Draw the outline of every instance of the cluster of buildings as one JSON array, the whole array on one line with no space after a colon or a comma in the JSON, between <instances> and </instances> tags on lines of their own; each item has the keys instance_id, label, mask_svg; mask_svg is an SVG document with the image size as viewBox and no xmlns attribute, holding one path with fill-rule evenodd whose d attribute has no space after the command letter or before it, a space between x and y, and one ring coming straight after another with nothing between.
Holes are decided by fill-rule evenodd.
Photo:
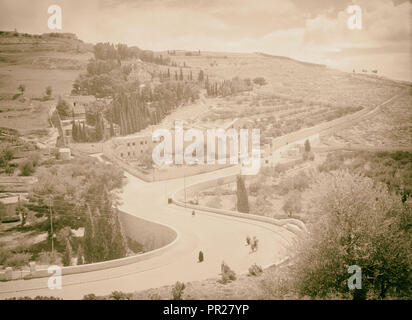
<instances>
[{"instance_id":1,"label":"cluster of buildings","mask_svg":"<svg viewBox=\"0 0 412 320\"><path fill-rule=\"evenodd\" d=\"M143 130L136 134L120 137L112 138L112 152L119 158L125 160L138 161L143 155L148 153L152 154L152 149L160 142L153 141L153 133L158 129L165 129L158 126L152 126ZM230 129L234 129L239 133L240 129L245 129L251 126L250 121L241 119L234 119L234 120L220 127L210 126L205 124L190 126L186 123L183 122L183 131L185 132L190 129L198 129L203 133L205 145L206 145L207 130L222 129L226 131ZM176 141L175 140L177 135L175 130L177 121L175 121L175 126L168 129L171 134L172 140L172 151L174 155ZM184 149L193 142L191 141L183 141L183 147ZM230 150L230 141L227 141L226 150Z\"/></svg>"},{"instance_id":2,"label":"cluster of buildings","mask_svg":"<svg viewBox=\"0 0 412 320\"><path fill-rule=\"evenodd\" d=\"M151 126L136 134L120 137L113 138L111 141L111 152L120 159L126 161L135 161L139 162L144 156L151 155L153 150L160 141L153 141L153 134L158 129L164 129L157 126ZM281 137L279 138L273 138L270 142L260 144L261 166L273 166L287 159L296 158L300 157L304 149L304 144L307 139L298 140L292 144L287 144L289 143ZM251 149L251 129L253 129L253 121L246 119L239 119L237 118L219 127L202 124L198 124L195 126L190 126L183 122L183 131L185 132L190 129L199 129L204 134L204 154L206 157L206 141L207 131L212 129L222 129L226 131L230 129L235 129L238 135L241 129L249 129L249 141L248 150L250 155ZM176 134L175 127L169 128L172 139L172 156L175 155ZM319 141L319 134L314 134L308 138L312 146L316 145ZM230 138L226 139L226 156L230 157ZM193 143L193 141L183 141L183 149L185 150L187 146ZM215 143L216 149L214 154L218 155L217 148L219 143Z\"/></svg>"}]
</instances>

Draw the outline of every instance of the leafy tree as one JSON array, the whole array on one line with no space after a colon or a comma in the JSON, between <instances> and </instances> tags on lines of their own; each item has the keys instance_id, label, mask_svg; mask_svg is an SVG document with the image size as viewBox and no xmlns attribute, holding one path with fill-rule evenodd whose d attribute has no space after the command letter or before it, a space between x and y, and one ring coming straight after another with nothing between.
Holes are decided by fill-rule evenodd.
<instances>
[{"instance_id":1,"label":"leafy tree","mask_svg":"<svg viewBox=\"0 0 412 320\"><path fill-rule=\"evenodd\" d=\"M39 167L37 174L38 180L29 195L28 207L32 211L42 213L49 217L49 204L53 214L53 228L59 239L61 234L60 230L70 227L71 229L86 228L81 247L84 251L84 257L87 263L101 261L106 259L117 258L125 254L126 250L119 250L118 240L116 233L119 228L115 220L118 212L112 211L111 203L115 203L115 196L109 191L122 186L122 174L120 170L112 166L88 159L78 159L64 165L60 164L49 167ZM50 230L50 220L44 223L44 231ZM113 250L108 250L113 242ZM102 232L97 231L102 225ZM100 211L96 215L96 209ZM113 253L114 249L119 253Z\"/></svg>"},{"instance_id":2,"label":"leafy tree","mask_svg":"<svg viewBox=\"0 0 412 320\"><path fill-rule=\"evenodd\" d=\"M5 169L6 172L8 170L6 169L12 168L9 164L10 161L13 160L14 156L14 152L10 145L5 143L1 146L0 147L0 167Z\"/></svg>"},{"instance_id":3,"label":"leafy tree","mask_svg":"<svg viewBox=\"0 0 412 320\"><path fill-rule=\"evenodd\" d=\"M24 84L20 84L18 87L18 89L21 93L21 95L23 95L26 89L26 86Z\"/></svg>"},{"instance_id":4,"label":"leafy tree","mask_svg":"<svg viewBox=\"0 0 412 320\"><path fill-rule=\"evenodd\" d=\"M249 211L248 197L246 189L243 178L239 175L237 177L237 194L236 192L237 198L237 210L240 212L244 213L248 213Z\"/></svg>"},{"instance_id":5,"label":"leafy tree","mask_svg":"<svg viewBox=\"0 0 412 320\"><path fill-rule=\"evenodd\" d=\"M114 291L110 294L109 299L116 300L131 300L132 298L132 294L128 294L120 291Z\"/></svg>"},{"instance_id":6,"label":"leafy tree","mask_svg":"<svg viewBox=\"0 0 412 320\"><path fill-rule=\"evenodd\" d=\"M50 98L52 94L53 91L51 86L47 86L45 90L46 96Z\"/></svg>"},{"instance_id":7,"label":"leafy tree","mask_svg":"<svg viewBox=\"0 0 412 320\"><path fill-rule=\"evenodd\" d=\"M66 117L70 115L70 113L71 109L69 104L64 100L60 97L59 96L58 102L56 108L57 111L60 117Z\"/></svg>"},{"instance_id":8,"label":"leafy tree","mask_svg":"<svg viewBox=\"0 0 412 320\"><path fill-rule=\"evenodd\" d=\"M284 199L284 203L282 209L286 212L290 218L294 214L299 213L302 209L301 196L300 192L296 191L291 191L286 195Z\"/></svg>"},{"instance_id":9,"label":"leafy tree","mask_svg":"<svg viewBox=\"0 0 412 320\"><path fill-rule=\"evenodd\" d=\"M203 262L204 260L204 255L202 251L199 252L198 260L199 262Z\"/></svg>"}]
</instances>

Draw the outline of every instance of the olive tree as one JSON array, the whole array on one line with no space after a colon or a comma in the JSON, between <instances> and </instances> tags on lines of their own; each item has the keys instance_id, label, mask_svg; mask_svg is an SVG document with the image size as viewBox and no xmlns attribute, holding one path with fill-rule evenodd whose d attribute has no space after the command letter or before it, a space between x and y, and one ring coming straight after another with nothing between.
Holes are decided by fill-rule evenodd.
<instances>
[{"instance_id":1,"label":"olive tree","mask_svg":"<svg viewBox=\"0 0 412 320\"><path fill-rule=\"evenodd\" d=\"M373 298L398 297L408 295L408 289L411 285L411 280L408 276L411 265L411 259L410 248L412 244L412 238L411 233L405 221L410 221L411 216L410 203L402 203L398 196L393 195L388 192L386 185L375 182L371 179L361 175L353 175L346 171L336 171L329 174L321 174L312 189L319 216L316 223L310 230L310 237L302 247L296 262L295 269L296 288L300 295L320 298L331 297ZM353 290L348 289L348 268L353 265L361 266L362 276L362 288Z\"/></svg>"}]
</instances>

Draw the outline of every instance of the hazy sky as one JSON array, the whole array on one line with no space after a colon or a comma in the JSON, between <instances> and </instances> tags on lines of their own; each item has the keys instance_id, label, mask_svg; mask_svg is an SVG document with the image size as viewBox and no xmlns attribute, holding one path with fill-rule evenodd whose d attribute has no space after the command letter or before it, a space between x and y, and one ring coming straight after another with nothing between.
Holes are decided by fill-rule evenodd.
<instances>
[{"instance_id":1,"label":"hazy sky","mask_svg":"<svg viewBox=\"0 0 412 320\"><path fill-rule=\"evenodd\" d=\"M286 56L302 60L322 63L348 70L355 68L377 69L388 76L412 80L411 50L412 0L406 0L259 0L80 0L0 0L0 30L11 30L15 28L21 32L40 33L47 32L48 6L54 4L61 5L63 14L63 32L74 32L82 40L95 43L100 41L121 42L153 50L178 49L221 51L256 52L257 51ZM362 8L363 30L348 30L347 25L348 14L345 9L352 3L358 4Z\"/></svg>"}]
</instances>

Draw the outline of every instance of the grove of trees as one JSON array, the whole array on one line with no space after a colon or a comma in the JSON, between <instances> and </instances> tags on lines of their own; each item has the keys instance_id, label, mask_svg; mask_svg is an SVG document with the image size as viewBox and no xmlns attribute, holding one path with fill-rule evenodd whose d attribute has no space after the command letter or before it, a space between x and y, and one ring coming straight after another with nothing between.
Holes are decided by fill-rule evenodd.
<instances>
[{"instance_id":1,"label":"grove of trees","mask_svg":"<svg viewBox=\"0 0 412 320\"><path fill-rule=\"evenodd\" d=\"M127 93L123 91L119 92L114 98L112 107L107 115L110 120L120 126L120 134L125 135L140 131L149 125L158 123L172 110L184 103L192 101L198 98L198 90L197 86L185 83L170 81L161 83L153 89L146 86L139 92L133 92Z\"/></svg>"},{"instance_id":2,"label":"grove of trees","mask_svg":"<svg viewBox=\"0 0 412 320\"><path fill-rule=\"evenodd\" d=\"M76 254L78 263L89 263L124 257L129 249L119 221L117 211L114 207L116 203L116 198L111 191L122 186L122 172L118 169L94 160L84 159L79 159L67 164L61 164L48 167L39 167L37 174L38 180L29 196L29 202L25 205L29 212L29 216L43 217L47 219L31 219L30 230L48 231L48 238L42 248L50 251L52 236L57 235L55 249L62 256L64 265L69 265ZM84 227L84 236L77 240L70 236L70 229L75 230ZM53 235L51 228L53 224Z\"/></svg>"},{"instance_id":3,"label":"grove of trees","mask_svg":"<svg viewBox=\"0 0 412 320\"><path fill-rule=\"evenodd\" d=\"M205 81L205 87L208 96L216 97L217 96L221 96L225 97L239 92L245 91L249 91L253 89L253 86L250 79L240 79L239 77L235 77L230 80L225 80L220 82L214 81L209 81L208 76ZM200 73L199 76L200 79Z\"/></svg>"}]
</instances>

